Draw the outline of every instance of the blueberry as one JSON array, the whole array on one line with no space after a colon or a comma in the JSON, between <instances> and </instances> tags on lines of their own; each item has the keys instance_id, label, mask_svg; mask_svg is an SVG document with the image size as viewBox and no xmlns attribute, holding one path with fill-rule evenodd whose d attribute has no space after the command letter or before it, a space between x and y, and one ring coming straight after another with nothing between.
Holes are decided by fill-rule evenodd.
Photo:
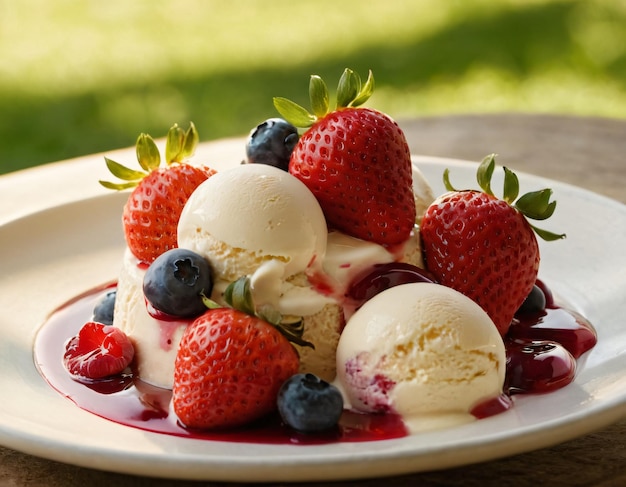
<instances>
[{"instance_id":1,"label":"blueberry","mask_svg":"<svg viewBox=\"0 0 626 487\"><path fill-rule=\"evenodd\" d=\"M283 421L289 426L302 433L312 433L326 431L336 426L343 411L343 399L339 390L334 386L312 374L297 374L288 379L280 388L277 398L277 404L279 413Z\"/></svg>"},{"instance_id":2,"label":"blueberry","mask_svg":"<svg viewBox=\"0 0 626 487\"><path fill-rule=\"evenodd\" d=\"M202 300L202 293L209 298L213 287L213 279L211 269L207 260L196 253L186 249L175 248L163 253L150 265L144 277L143 286L144 296L151 306L162 313L178 317L189 318L197 316L207 310Z\"/></svg>"},{"instance_id":3,"label":"blueberry","mask_svg":"<svg viewBox=\"0 0 626 487\"><path fill-rule=\"evenodd\" d=\"M292 125L286 121L280 118L271 118L258 125L250 134L246 144L247 163L257 163L271 165L287 171L290 157L293 150L298 140L298 136L297 129Z\"/></svg>"},{"instance_id":4,"label":"blueberry","mask_svg":"<svg viewBox=\"0 0 626 487\"><path fill-rule=\"evenodd\" d=\"M112 325L113 323L114 310L116 295L116 291L114 290L106 293L106 294L96 305L93 310L93 321L101 323L105 325Z\"/></svg>"},{"instance_id":5,"label":"blueberry","mask_svg":"<svg viewBox=\"0 0 626 487\"><path fill-rule=\"evenodd\" d=\"M546 298L544 293L540 287L535 284L527 297L518 310L516 314L521 314L534 313L539 312L545 310L546 306Z\"/></svg>"}]
</instances>

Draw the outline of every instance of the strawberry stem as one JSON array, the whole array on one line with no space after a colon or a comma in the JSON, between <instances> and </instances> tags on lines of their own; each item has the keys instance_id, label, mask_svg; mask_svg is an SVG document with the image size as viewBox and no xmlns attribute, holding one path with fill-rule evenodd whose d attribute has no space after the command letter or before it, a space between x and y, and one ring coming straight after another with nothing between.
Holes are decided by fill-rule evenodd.
<instances>
[{"instance_id":1,"label":"strawberry stem","mask_svg":"<svg viewBox=\"0 0 626 487\"><path fill-rule=\"evenodd\" d=\"M519 192L519 180L516 173L503 166L504 174L503 200L523 214L527 219L544 220L552 216L556 207L556 201L550 201L552 190L548 188L537 191L527 193L518 198ZM477 181L484 193L494 197L491 187L491 181L495 167L496 154L490 154L482 160L478 167L476 175ZM552 241L565 238L566 234L558 234L530 225L538 236L547 241ZM449 171L446 167L443 174L443 181L445 188L449 191L459 191L452 186L449 177Z\"/></svg>"},{"instance_id":2,"label":"strawberry stem","mask_svg":"<svg viewBox=\"0 0 626 487\"><path fill-rule=\"evenodd\" d=\"M112 175L126 182L116 183L100 180L99 183L105 188L119 191L136 187L149 173L159 168L161 164L161 157L158 147L150 135L141 133L138 138L135 147L137 159L140 166L145 172L133 170L105 157L105 162ZM194 124L190 121L190 127L185 131L176 124L169 129L166 139L166 164L181 163L193 155L199 140L199 136Z\"/></svg>"},{"instance_id":3,"label":"strawberry stem","mask_svg":"<svg viewBox=\"0 0 626 487\"><path fill-rule=\"evenodd\" d=\"M312 114L305 108L288 99L281 97L274 97L273 102L275 107L283 118L296 127L307 128L330 113L329 91L326 84L319 75L311 75L309 85L309 95ZM374 88L374 79L371 69L364 85L359 75L346 67L338 83L335 110L350 107L357 107L365 103L372 95Z\"/></svg>"},{"instance_id":4,"label":"strawberry stem","mask_svg":"<svg viewBox=\"0 0 626 487\"><path fill-rule=\"evenodd\" d=\"M313 344L307 341L302 338L304 327L302 318L292 322L287 322L279 312L271 306L267 305L256 307L253 298L250 285L250 278L247 276L243 276L229 284L224 293L224 299L229 306L252 316L255 316L267 322L275 327L291 342L303 346L314 348Z\"/></svg>"},{"instance_id":5,"label":"strawberry stem","mask_svg":"<svg viewBox=\"0 0 626 487\"><path fill-rule=\"evenodd\" d=\"M199 136L194 124L190 121L190 127L185 131L176 124L169 130L167 135L165 153L166 151L166 164L170 165L175 162L181 162L192 156L199 141Z\"/></svg>"}]
</instances>

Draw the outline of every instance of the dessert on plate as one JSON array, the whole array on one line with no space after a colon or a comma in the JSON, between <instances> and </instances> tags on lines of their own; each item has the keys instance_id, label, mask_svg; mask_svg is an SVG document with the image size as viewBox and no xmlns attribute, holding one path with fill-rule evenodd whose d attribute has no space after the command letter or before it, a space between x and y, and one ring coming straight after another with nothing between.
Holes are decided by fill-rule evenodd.
<instances>
[{"instance_id":1,"label":"dessert on plate","mask_svg":"<svg viewBox=\"0 0 626 487\"><path fill-rule=\"evenodd\" d=\"M206 162L192 160L198 136L193 124L186 130L174 125L166 138L165 166L153 138L141 134L137 142L138 171L106 158L109 170L123 182L102 184L114 190L132 189L122 217L127 244L115 293L110 291L89 322L68 342L63 361L76 380L93 381L131 370L136 380L171 392L172 412L185 428L216 430L243 426L276 412L292 429L310 434L335 428L346 410L372 415L399 415L411 432L468 422L510 408L513 393L551 390L572 382L577 358L596 343L593 328L581 317L575 316L575 347L556 340L565 334L550 310L557 309L546 286L538 278L540 258L536 235L549 241L565 237L533 226L528 219L546 220L556 207L548 189L520 195L517 176L505 167L503 198L497 198L491 188L496 156L486 157L476 171L480 190L455 190L446 171L443 177L448 192L435 198L426 179L413 163L401 127L385 114L362 106L373 92L373 75L363 82L357 74L347 69L339 82L336 107L331 107L325 81L314 75L310 82L311 113L283 97L273 100L282 118L270 118L252 131L247 142L247 160L216 173ZM566 363L558 375L537 365L545 359Z\"/></svg>"}]
</instances>

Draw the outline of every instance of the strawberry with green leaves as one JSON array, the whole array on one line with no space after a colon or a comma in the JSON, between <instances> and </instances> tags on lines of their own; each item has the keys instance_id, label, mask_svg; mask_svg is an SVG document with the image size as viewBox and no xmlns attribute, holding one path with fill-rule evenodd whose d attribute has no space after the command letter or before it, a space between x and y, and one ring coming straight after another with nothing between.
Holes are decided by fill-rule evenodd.
<instances>
[{"instance_id":1,"label":"strawberry with green leaves","mask_svg":"<svg viewBox=\"0 0 626 487\"><path fill-rule=\"evenodd\" d=\"M327 86L319 76L311 76L309 88L312 114L302 107L284 98L274 98L274 105L284 118L296 127L307 129L302 135L292 153L289 164L289 172L305 183L318 200L330 226L352 236L384 245L394 245L407 241L414 226L416 213L412 189L412 169L409 148L404 134L396 122L383 113L360 106L367 101L373 92L374 82L371 70L366 82L362 84L359 75L346 68L339 82L335 107L331 109Z\"/></svg>"},{"instance_id":2,"label":"strawberry with green leaves","mask_svg":"<svg viewBox=\"0 0 626 487\"><path fill-rule=\"evenodd\" d=\"M552 193L550 188L528 193L518 198L519 184L516 174L504 167L504 184L503 199L497 198L491 190L491 180L495 166L495 154L484 159L478 168L477 179L482 191L472 190L455 190L450 183L447 169L444 173L444 183L449 192L438 198L427 210L421 222L420 230L426 267L441 284L451 287L471 298L481 306L491 318L502 335L506 334L514 314L531 291L537 278L540 259L539 249L535 234L548 241L565 237L532 226L527 219L542 220L549 218L555 210L556 202L550 200Z\"/></svg>"},{"instance_id":3,"label":"strawberry with green leaves","mask_svg":"<svg viewBox=\"0 0 626 487\"><path fill-rule=\"evenodd\" d=\"M220 307L216 303L206 300L209 310L195 320L186 328L180 343L175 362L173 390L173 408L179 420L188 428L201 429L222 429L247 424L275 410L278 392L282 384L299 370L299 356L290 341L304 345L309 345L301 339L302 330L300 322L292 326L281 324L282 317L274 311L267 309L256 310L251 296L249 278L245 277L231 284L225 292L225 299L232 307Z\"/></svg>"},{"instance_id":4,"label":"strawberry with green leaves","mask_svg":"<svg viewBox=\"0 0 626 487\"><path fill-rule=\"evenodd\" d=\"M110 189L119 190L134 188L123 210L123 225L127 244L132 253L142 262L150 263L167 250L177 247L177 229L178 221L184 205L192 192L214 172L211 168L193 166L185 162L194 153L199 138L195 127L192 123L187 131L175 125L168 132L165 150L165 166L161 166L161 158L159 150L154 141L149 135L141 134L138 138L136 145L137 159L142 170L130 169L108 158L104 158L107 166L112 174L124 182L118 183L99 181L103 186Z\"/></svg>"}]
</instances>

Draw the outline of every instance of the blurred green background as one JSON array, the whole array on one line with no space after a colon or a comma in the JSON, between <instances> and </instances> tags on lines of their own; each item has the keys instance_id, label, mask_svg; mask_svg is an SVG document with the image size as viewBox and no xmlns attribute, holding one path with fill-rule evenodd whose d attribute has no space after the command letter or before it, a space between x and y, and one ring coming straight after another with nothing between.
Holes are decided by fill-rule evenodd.
<instances>
[{"instance_id":1,"label":"blurred green background","mask_svg":"<svg viewBox=\"0 0 626 487\"><path fill-rule=\"evenodd\" d=\"M139 132L161 137L175 121L186 127L189 120L195 121L202 141L245 134L260 121L277 114L272 105L272 96L285 96L308 106L308 76L314 73L322 75L333 88L343 68L351 67L363 76L372 68L378 86L368 105L383 110L396 119L458 113L531 112L626 117L626 2L622 0L393 0L379 1L357 0L228 0L130 1L0 0L0 174L56 160L133 145Z\"/></svg>"}]
</instances>

